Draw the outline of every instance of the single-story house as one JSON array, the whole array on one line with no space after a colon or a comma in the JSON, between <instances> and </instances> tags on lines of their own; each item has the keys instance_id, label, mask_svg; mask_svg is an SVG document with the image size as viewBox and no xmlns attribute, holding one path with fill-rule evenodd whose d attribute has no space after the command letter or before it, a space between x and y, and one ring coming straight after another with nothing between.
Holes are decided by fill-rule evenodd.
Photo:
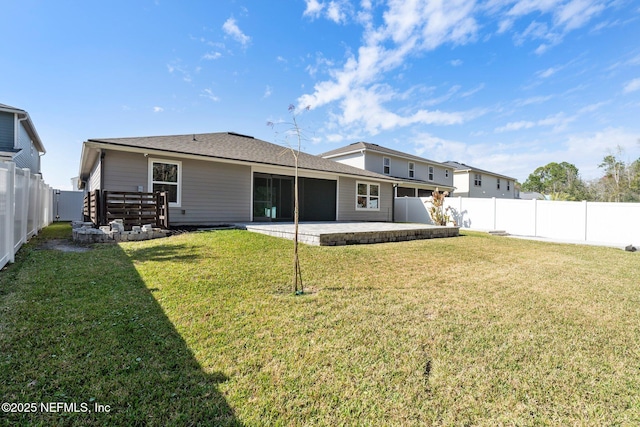
<instances>
[{"instance_id":1,"label":"single-story house","mask_svg":"<svg viewBox=\"0 0 640 427\"><path fill-rule=\"evenodd\" d=\"M430 197L435 189L452 192L454 188L453 170L450 166L421 157L371 143L363 142L357 142L346 146L335 149L320 155L324 158L387 176L400 181L394 192L394 197Z\"/></svg>"},{"instance_id":2,"label":"single-story house","mask_svg":"<svg viewBox=\"0 0 640 427\"><path fill-rule=\"evenodd\" d=\"M505 175L481 169L461 163L453 161L448 161L444 163L450 166L453 170L455 190L453 196L469 197L476 198L499 198L514 199L519 198L519 190L516 186L516 179Z\"/></svg>"},{"instance_id":3,"label":"single-story house","mask_svg":"<svg viewBox=\"0 0 640 427\"><path fill-rule=\"evenodd\" d=\"M122 138L90 139L83 143L79 174L80 188L88 192L95 190L139 192L167 191L169 196L170 225L200 225L233 222L276 221L293 221L294 156L288 148L248 136L230 132L216 133ZM394 178L301 152L299 156L300 221L393 221L393 203L394 187L399 182Z\"/></svg>"}]
</instances>

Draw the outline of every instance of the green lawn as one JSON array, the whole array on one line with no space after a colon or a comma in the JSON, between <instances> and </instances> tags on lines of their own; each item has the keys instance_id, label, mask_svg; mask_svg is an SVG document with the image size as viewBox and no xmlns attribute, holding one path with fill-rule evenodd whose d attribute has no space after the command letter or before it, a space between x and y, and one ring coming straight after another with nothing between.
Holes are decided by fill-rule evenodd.
<instances>
[{"instance_id":1,"label":"green lawn","mask_svg":"<svg viewBox=\"0 0 640 427\"><path fill-rule=\"evenodd\" d=\"M96 246L87 253L68 253L37 248L45 239L70 235L68 225L53 225L22 249L16 262L0 273L0 394L4 403L63 402L95 408L94 404L109 405L109 413L68 412L0 415L0 425L356 425L636 425L640 424L640 255L609 248L552 244L469 233L457 238L343 247L301 247L302 272L307 294L295 297L290 290L292 242L243 231L218 231L186 234L152 241Z\"/></svg>"}]
</instances>

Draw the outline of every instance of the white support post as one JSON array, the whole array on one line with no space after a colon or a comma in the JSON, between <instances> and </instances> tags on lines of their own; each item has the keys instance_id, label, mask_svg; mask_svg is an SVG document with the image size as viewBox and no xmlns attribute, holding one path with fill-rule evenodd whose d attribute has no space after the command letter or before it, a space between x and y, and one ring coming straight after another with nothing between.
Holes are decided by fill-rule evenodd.
<instances>
[{"instance_id":1,"label":"white support post","mask_svg":"<svg viewBox=\"0 0 640 427\"><path fill-rule=\"evenodd\" d=\"M534 227L534 231L533 236L536 237L538 236L537 229L538 218L537 209L537 200L535 197L533 200L532 198L533 206L533 215Z\"/></svg>"},{"instance_id":2,"label":"white support post","mask_svg":"<svg viewBox=\"0 0 640 427\"><path fill-rule=\"evenodd\" d=\"M493 205L493 230L496 230L497 228L497 207L496 198L494 197L492 197Z\"/></svg>"},{"instance_id":3,"label":"white support post","mask_svg":"<svg viewBox=\"0 0 640 427\"><path fill-rule=\"evenodd\" d=\"M5 162L8 167L7 182L7 187L6 192L7 196L6 205L6 210L7 210L3 227L6 231L4 237L4 246L8 252L8 262L12 263L15 261L14 242L14 228L15 224L14 220L15 208L15 164L12 162Z\"/></svg>"},{"instance_id":4,"label":"white support post","mask_svg":"<svg viewBox=\"0 0 640 427\"><path fill-rule=\"evenodd\" d=\"M582 201L583 205L584 213L583 220L584 218L584 240L587 241L588 239L588 203L586 200Z\"/></svg>"},{"instance_id":5,"label":"white support post","mask_svg":"<svg viewBox=\"0 0 640 427\"><path fill-rule=\"evenodd\" d=\"M31 171L27 168L23 168L25 183L24 193L22 203L22 209L23 215L21 223L21 231L20 235L22 244L27 243L28 233L28 223L30 203L31 181Z\"/></svg>"}]
</instances>

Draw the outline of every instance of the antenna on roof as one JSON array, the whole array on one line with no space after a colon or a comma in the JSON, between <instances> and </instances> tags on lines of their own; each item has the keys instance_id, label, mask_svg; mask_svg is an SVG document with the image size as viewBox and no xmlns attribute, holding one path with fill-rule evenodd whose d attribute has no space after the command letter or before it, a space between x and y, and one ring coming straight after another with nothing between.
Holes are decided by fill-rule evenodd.
<instances>
[{"instance_id":1,"label":"antenna on roof","mask_svg":"<svg viewBox=\"0 0 640 427\"><path fill-rule=\"evenodd\" d=\"M197 141L195 134L193 134L193 138L192 141Z\"/></svg>"}]
</instances>

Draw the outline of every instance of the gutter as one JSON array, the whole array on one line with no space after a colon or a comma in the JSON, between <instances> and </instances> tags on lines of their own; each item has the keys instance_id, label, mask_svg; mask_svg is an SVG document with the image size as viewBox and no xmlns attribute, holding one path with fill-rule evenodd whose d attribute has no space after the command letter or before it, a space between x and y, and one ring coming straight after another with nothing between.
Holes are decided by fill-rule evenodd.
<instances>
[{"instance_id":1,"label":"gutter","mask_svg":"<svg viewBox=\"0 0 640 427\"><path fill-rule=\"evenodd\" d=\"M30 118L29 114L25 111L15 111L13 112L19 116L23 114L22 118L18 117L18 124L23 121L27 121L27 126L25 126L27 132L32 139L34 144L39 153L46 154L46 150ZM17 143L18 133L16 128L14 147L17 147Z\"/></svg>"}]
</instances>

